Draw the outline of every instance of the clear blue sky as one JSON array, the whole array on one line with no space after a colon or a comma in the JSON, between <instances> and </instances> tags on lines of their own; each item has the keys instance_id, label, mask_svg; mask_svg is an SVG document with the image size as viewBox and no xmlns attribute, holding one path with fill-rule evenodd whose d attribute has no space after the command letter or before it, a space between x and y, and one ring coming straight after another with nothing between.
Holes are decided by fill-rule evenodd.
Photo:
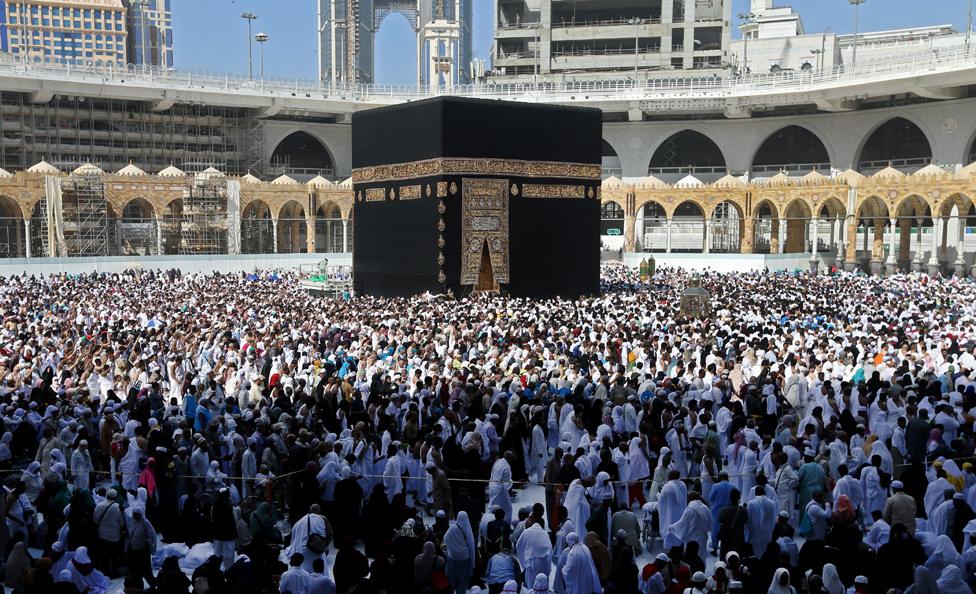
<instances>
[{"instance_id":1,"label":"clear blue sky","mask_svg":"<svg viewBox=\"0 0 976 594\"><path fill-rule=\"evenodd\" d=\"M271 36L265 47L265 71L267 76L310 79L316 78L315 0L172 0L175 59L178 68L247 74L247 25L239 15L247 10L260 16L254 24L254 33L265 32ZM861 8L861 31L948 23L960 30L965 30L969 2L961 0L868 0ZM412 84L416 79L416 42L407 21L399 15L391 15L382 23L376 46L377 72L378 82L386 84ZM783 0L801 13L807 33L829 30L839 33L848 33L853 31L853 10L846 0ZM492 0L474 0L475 57L488 58L492 39ZM734 0L733 13L744 12L749 9L749 0ZM258 72L258 49L254 47L254 70Z\"/></svg>"}]
</instances>

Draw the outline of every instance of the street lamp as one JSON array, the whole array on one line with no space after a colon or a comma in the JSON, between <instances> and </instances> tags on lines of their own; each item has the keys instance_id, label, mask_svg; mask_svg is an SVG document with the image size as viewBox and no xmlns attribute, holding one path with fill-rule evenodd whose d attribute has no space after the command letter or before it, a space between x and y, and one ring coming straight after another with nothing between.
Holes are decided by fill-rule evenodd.
<instances>
[{"instance_id":1,"label":"street lamp","mask_svg":"<svg viewBox=\"0 0 976 594\"><path fill-rule=\"evenodd\" d=\"M251 40L252 38L252 22L258 18L257 14L246 12L240 16L248 22L248 48L249 52L248 57L248 66L249 80L253 80L253 57Z\"/></svg>"},{"instance_id":2,"label":"street lamp","mask_svg":"<svg viewBox=\"0 0 976 594\"><path fill-rule=\"evenodd\" d=\"M255 41L259 42L260 68L260 75L262 83L264 82L264 68L263 47L264 43L268 41L270 37L265 33L259 33L254 36Z\"/></svg>"},{"instance_id":3,"label":"street lamp","mask_svg":"<svg viewBox=\"0 0 976 594\"><path fill-rule=\"evenodd\" d=\"M970 48L973 28L974 12L974 0L969 0L969 5L967 27L966 38L966 51L968 52Z\"/></svg>"},{"instance_id":4,"label":"street lamp","mask_svg":"<svg viewBox=\"0 0 976 594\"><path fill-rule=\"evenodd\" d=\"M637 16L630 19L629 23L635 25L635 68L634 72L635 80L635 87L639 76L639 28L641 21Z\"/></svg>"},{"instance_id":5,"label":"street lamp","mask_svg":"<svg viewBox=\"0 0 976 594\"><path fill-rule=\"evenodd\" d=\"M859 6L867 1L865 0L848 0L849 4L855 6L854 30L854 34L851 66L856 67L857 48L859 25Z\"/></svg>"},{"instance_id":6,"label":"street lamp","mask_svg":"<svg viewBox=\"0 0 976 594\"><path fill-rule=\"evenodd\" d=\"M821 49L814 49L809 51L814 56L818 66L818 70L822 70L823 67L822 62L822 55L825 51Z\"/></svg>"},{"instance_id":7,"label":"street lamp","mask_svg":"<svg viewBox=\"0 0 976 594\"><path fill-rule=\"evenodd\" d=\"M749 72L748 65L748 46L749 32L743 29L744 27L753 23L756 17L754 13L750 12L745 14L741 13L738 14L738 18L744 22L740 27L743 31L744 50L743 55L743 63L742 72L747 73Z\"/></svg>"}]
</instances>

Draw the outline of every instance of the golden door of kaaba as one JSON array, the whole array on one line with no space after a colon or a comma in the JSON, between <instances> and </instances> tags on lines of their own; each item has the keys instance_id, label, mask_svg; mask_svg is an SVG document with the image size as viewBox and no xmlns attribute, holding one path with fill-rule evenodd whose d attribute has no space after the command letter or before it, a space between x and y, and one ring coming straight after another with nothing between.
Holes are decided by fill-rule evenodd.
<instances>
[{"instance_id":1,"label":"golden door of kaaba","mask_svg":"<svg viewBox=\"0 0 976 594\"><path fill-rule=\"evenodd\" d=\"M461 284L471 286L480 291L498 291L500 285L509 283L509 198L508 179L486 179L464 178L462 182L462 251Z\"/></svg>"}]
</instances>

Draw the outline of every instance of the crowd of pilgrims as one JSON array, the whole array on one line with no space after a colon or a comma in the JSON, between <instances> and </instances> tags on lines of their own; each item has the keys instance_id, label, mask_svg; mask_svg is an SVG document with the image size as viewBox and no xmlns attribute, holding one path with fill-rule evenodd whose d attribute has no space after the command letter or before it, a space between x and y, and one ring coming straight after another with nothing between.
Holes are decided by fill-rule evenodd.
<instances>
[{"instance_id":1,"label":"crowd of pilgrims","mask_svg":"<svg viewBox=\"0 0 976 594\"><path fill-rule=\"evenodd\" d=\"M329 300L306 295L293 275L185 275L175 272L6 277L0 284L0 454L3 578L7 591L29 594L101 594L118 585L127 593L427 593L706 594L731 592L972 594L976 581L976 476L972 464L976 399L976 286L967 280L908 276L704 273L700 281L712 296L713 316L704 320L682 319L676 306L690 275L678 270L659 270L646 283L625 268L604 268L602 296L574 301L496 297Z\"/></svg>"}]
</instances>

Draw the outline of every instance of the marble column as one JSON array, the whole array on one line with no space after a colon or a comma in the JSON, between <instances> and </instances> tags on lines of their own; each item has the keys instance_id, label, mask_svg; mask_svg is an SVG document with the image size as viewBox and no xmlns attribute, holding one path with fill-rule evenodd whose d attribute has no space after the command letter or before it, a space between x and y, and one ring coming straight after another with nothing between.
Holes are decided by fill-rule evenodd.
<instances>
[{"instance_id":1,"label":"marble column","mask_svg":"<svg viewBox=\"0 0 976 594\"><path fill-rule=\"evenodd\" d=\"M750 254L754 253L755 219L746 216L743 221L744 230L740 244L740 254Z\"/></svg>"},{"instance_id":2,"label":"marble column","mask_svg":"<svg viewBox=\"0 0 976 594\"><path fill-rule=\"evenodd\" d=\"M787 220L786 218L779 218L778 234L779 254L786 254L786 242Z\"/></svg>"},{"instance_id":3,"label":"marble column","mask_svg":"<svg viewBox=\"0 0 976 594\"><path fill-rule=\"evenodd\" d=\"M672 253L672 228L671 230L672 223L672 218L668 217L666 220L666 253Z\"/></svg>"},{"instance_id":4,"label":"marble column","mask_svg":"<svg viewBox=\"0 0 976 594\"><path fill-rule=\"evenodd\" d=\"M853 216L849 216L846 228L847 239L845 243L846 251L846 256L844 264L844 269L849 272L855 271L858 265L857 256L857 219Z\"/></svg>"},{"instance_id":5,"label":"marble column","mask_svg":"<svg viewBox=\"0 0 976 594\"><path fill-rule=\"evenodd\" d=\"M966 271L965 250L965 229L966 221L965 217L960 215L956 217L958 235L956 241L956 257L953 266L954 273L960 277L964 276Z\"/></svg>"},{"instance_id":6,"label":"marble column","mask_svg":"<svg viewBox=\"0 0 976 594\"><path fill-rule=\"evenodd\" d=\"M811 272L816 273L819 267L818 251L819 231L819 217L814 217L811 221L811 230L810 235L811 239L810 256L810 268Z\"/></svg>"},{"instance_id":7,"label":"marble column","mask_svg":"<svg viewBox=\"0 0 976 594\"><path fill-rule=\"evenodd\" d=\"M944 226L944 220L941 216L934 219L933 235L932 240L931 255L928 262L927 271L930 276L935 276L941 269L938 253Z\"/></svg>"},{"instance_id":8,"label":"marble column","mask_svg":"<svg viewBox=\"0 0 976 594\"><path fill-rule=\"evenodd\" d=\"M342 219L342 229L343 251L346 253L351 252L351 246L349 246L347 233L348 219Z\"/></svg>"},{"instance_id":9,"label":"marble column","mask_svg":"<svg viewBox=\"0 0 976 594\"><path fill-rule=\"evenodd\" d=\"M275 254L279 253L278 242L278 219L272 219L272 237L274 249Z\"/></svg>"},{"instance_id":10,"label":"marble column","mask_svg":"<svg viewBox=\"0 0 976 594\"><path fill-rule=\"evenodd\" d=\"M924 256L923 231L923 225L924 219L919 218L916 219L917 229L915 244L915 250L916 252L911 265L911 270L914 272L921 272L924 268L925 263Z\"/></svg>"},{"instance_id":11,"label":"marble column","mask_svg":"<svg viewBox=\"0 0 976 594\"><path fill-rule=\"evenodd\" d=\"M890 275L897 272L897 256L895 243L897 232L897 225L898 221L895 217L888 220L890 225L888 243L888 256L885 263L885 272Z\"/></svg>"},{"instance_id":12,"label":"marble column","mask_svg":"<svg viewBox=\"0 0 976 594\"><path fill-rule=\"evenodd\" d=\"M710 253L710 247L712 232L712 219L705 219L703 227L703 253L706 254Z\"/></svg>"},{"instance_id":13,"label":"marble column","mask_svg":"<svg viewBox=\"0 0 976 594\"><path fill-rule=\"evenodd\" d=\"M31 241L31 220L24 220L25 238L25 254L27 258L32 258L31 248L32 250Z\"/></svg>"}]
</instances>

